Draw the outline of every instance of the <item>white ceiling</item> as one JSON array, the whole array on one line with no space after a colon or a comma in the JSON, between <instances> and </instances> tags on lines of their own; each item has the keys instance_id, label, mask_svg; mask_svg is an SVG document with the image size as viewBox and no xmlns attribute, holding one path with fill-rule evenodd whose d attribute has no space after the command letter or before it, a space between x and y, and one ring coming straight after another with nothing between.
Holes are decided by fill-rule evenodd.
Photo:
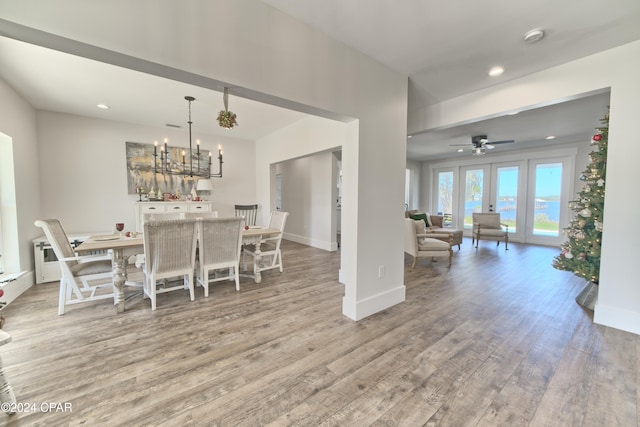
<instances>
[{"instance_id":1,"label":"white ceiling","mask_svg":"<svg viewBox=\"0 0 640 427\"><path fill-rule=\"evenodd\" d=\"M238 115L238 126L231 130L221 128L216 121L217 113L224 108L222 87L212 90L138 72L11 39L0 37L0 76L19 92L37 109L144 125L164 127L168 124L181 125L186 131L188 118L188 104L184 97L191 96L196 98L191 107L194 134L217 135L251 140L255 140L305 117L303 113L229 95L229 109ZM108 111L96 107L99 102L109 106ZM164 137L159 130L158 139Z\"/></svg>"},{"instance_id":2,"label":"white ceiling","mask_svg":"<svg viewBox=\"0 0 640 427\"><path fill-rule=\"evenodd\" d=\"M461 1L409 0L325 0L316 2L291 0L262 0L268 4L319 29L334 38L363 52L409 77L409 109L415 109L497 84L600 51L640 39L640 0L540 0L533 2L506 0ZM304 114L230 95L229 108L238 114L239 126L231 131L220 128L212 116L222 108L222 87L212 90L188 85L0 37L0 75L38 109L48 110L162 127L167 123L187 125L187 104L183 96L190 95L197 98L192 107L194 130L214 135L219 134L254 140L302 118ZM494 151L532 147L549 134L557 135L556 143L590 137L606 109L608 93L589 98L453 128L414 135L408 143L408 158L420 160L459 155L449 145L468 142L475 133L489 134L489 140L516 139L516 143L497 146ZM547 36L538 43L529 45L522 41L523 33L534 28L543 28ZM498 78L488 77L487 70L495 65L502 65L506 72ZM94 106L100 102L110 105L110 110L99 110Z\"/></svg>"}]
</instances>

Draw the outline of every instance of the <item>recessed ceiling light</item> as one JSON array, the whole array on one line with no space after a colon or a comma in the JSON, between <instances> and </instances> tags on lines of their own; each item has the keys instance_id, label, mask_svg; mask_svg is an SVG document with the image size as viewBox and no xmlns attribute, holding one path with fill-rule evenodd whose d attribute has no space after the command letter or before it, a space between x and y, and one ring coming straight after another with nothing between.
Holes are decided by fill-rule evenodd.
<instances>
[{"instance_id":1,"label":"recessed ceiling light","mask_svg":"<svg viewBox=\"0 0 640 427\"><path fill-rule=\"evenodd\" d=\"M104 104L100 103L102 104L97 104L97 107L101 109L109 109L110 107L108 105Z\"/></svg>"},{"instance_id":2,"label":"recessed ceiling light","mask_svg":"<svg viewBox=\"0 0 640 427\"><path fill-rule=\"evenodd\" d=\"M456 152L460 152L458 153L465 151L461 148L460 148L456 150L458 151Z\"/></svg>"},{"instance_id":3,"label":"recessed ceiling light","mask_svg":"<svg viewBox=\"0 0 640 427\"><path fill-rule=\"evenodd\" d=\"M550 135L544 138L547 140L551 140L557 138L553 135Z\"/></svg>"},{"instance_id":4,"label":"recessed ceiling light","mask_svg":"<svg viewBox=\"0 0 640 427\"><path fill-rule=\"evenodd\" d=\"M499 76L504 73L504 68L499 66L497 66L490 69L488 74L493 77Z\"/></svg>"},{"instance_id":5,"label":"recessed ceiling light","mask_svg":"<svg viewBox=\"0 0 640 427\"><path fill-rule=\"evenodd\" d=\"M523 39L524 42L528 44L534 43L540 40L544 37L545 34L543 30L539 28L535 29L533 29L524 34Z\"/></svg>"},{"instance_id":6,"label":"recessed ceiling light","mask_svg":"<svg viewBox=\"0 0 640 427\"><path fill-rule=\"evenodd\" d=\"M408 135L408 137L406 138L411 139L412 137L412 135Z\"/></svg>"}]
</instances>

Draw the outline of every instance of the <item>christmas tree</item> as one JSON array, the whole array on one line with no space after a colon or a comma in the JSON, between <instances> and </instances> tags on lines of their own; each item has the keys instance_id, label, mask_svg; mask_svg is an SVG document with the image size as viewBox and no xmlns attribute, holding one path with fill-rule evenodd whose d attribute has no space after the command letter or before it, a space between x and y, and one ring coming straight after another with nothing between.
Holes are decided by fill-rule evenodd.
<instances>
[{"instance_id":1,"label":"christmas tree","mask_svg":"<svg viewBox=\"0 0 640 427\"><path fill-rule=\"evenodd\" d=\"M565 231L568 239L561 246L561 254L554 258L553 267L560 270L566 270L593 283L598 284L599 278L604 206L609 115L608 114L601 120L602 126L597 128L597 132L592 138L591 144L595 146L589 155L590 161L580 178L583 183L576 200L570 201L569 206L576 214Z\"/></svg>"}]
</instances>

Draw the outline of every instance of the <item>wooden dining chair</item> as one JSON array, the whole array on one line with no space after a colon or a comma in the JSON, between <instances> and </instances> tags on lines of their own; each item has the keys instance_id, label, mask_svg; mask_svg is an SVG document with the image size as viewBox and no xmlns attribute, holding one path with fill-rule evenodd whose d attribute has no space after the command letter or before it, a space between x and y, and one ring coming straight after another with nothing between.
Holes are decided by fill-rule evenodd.
<instances>
[{"instance_id":1,"label":"wooden dining chair","mask_svg":"<svg viewBox=\"0 0 640 427\"><path fill-rule=\"evenodd\" d=\"M61 268L61 275L58 308L58 315L64 315L66 305L75 304L103 299L114 299L113 282L113 270L112 261L109 256L102 255L80 256L75 253L59 220L53 219L35 220L35 225L42 228L52 248Z\"/></svg>"},{"instance_id":2,"label":"wooden dining chair","mask_svg":"<svg viewBox=\"0 0 640 427\"><path fill-rule=\"evenodd\" d=\"M251 226L255 226L256 222L258 206L257 204L247 205L239 205L235 204L235 216L244 218L245 225Z\"/></svg>"}]
</instances>

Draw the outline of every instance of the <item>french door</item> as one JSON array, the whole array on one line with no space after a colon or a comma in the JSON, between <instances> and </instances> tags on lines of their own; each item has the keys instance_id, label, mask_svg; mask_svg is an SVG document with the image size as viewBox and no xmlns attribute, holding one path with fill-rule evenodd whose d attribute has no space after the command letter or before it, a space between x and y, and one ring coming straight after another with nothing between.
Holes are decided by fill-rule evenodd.
<instances>
[{"instance_id":1,"label":"french door","mask_svg":"<svg viewBox=\"0 0 640 427\"><path fill-rule=\"evenodd\" d=\"M507 163L484 164L471 166L461 168L461 190L459 194L462 198L459 204L463 221L463 228L469 235L472 228L472 212L496 212L501 214L501 221L509 226L509 233L521 237L523 228L520 224L524 224L523 207L520 195L524 193L525 185L522 172L524 166L523 162L511 162Z\"/></svg>"},{"instance_id":2,"label":"french door","mask_svg":"<svg viewBox=\"0 0 640 427\"><path fill-rule=\"evenodd\" d=\"M550 159L534 159L527 161L502 162L461 167L459 171L458 200L454 216L462 220L457 222L458 228L463 228L465 235L471 235L473 212L498 212L501 216L501 221L509 226L510 237L516 241L548 245L560 245L564 239L562 227L569 222L567 210L561 207L567 206L571 192L571 172L574 167L573 157L558 157Z\"/></svg>"},{"instance_id":3,"label":"french door","mask_svg":"<svg viewBox=\"0 0 640 427\"><path fill-rule=\"evenodd\" d=\"M564 241L563 226L568 223L567 210L562 208L568 206L569 198L571 191L571 171L575 167L572 157L560 157L551 159L531 160L529 164L528 189L526 220L526 228L525 241L532 243L554 245L559 245Z\"/></svg>"}]
</instances>

